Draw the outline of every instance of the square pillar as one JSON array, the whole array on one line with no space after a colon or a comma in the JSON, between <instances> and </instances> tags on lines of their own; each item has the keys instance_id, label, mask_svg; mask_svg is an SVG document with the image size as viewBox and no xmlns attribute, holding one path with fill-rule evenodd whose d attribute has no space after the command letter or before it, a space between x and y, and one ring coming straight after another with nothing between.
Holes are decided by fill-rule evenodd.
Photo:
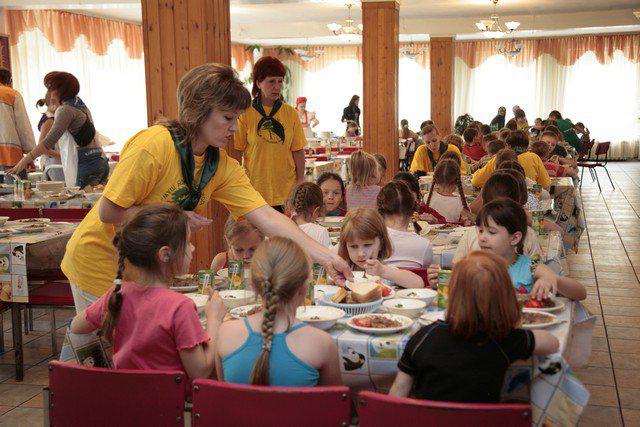
<instances>
[{"instance_id":1,"label":"square pillar","mask_svg":"<svg viewBox=\"0 0 640 427\"><path fill-rule=\"evenodd\" d=\"M452 132L453 118L454 76L454 42L453 37L430 37L430 68L431 90L431 117L443 136L450 134Z\"/></svg>"}]
</instances>

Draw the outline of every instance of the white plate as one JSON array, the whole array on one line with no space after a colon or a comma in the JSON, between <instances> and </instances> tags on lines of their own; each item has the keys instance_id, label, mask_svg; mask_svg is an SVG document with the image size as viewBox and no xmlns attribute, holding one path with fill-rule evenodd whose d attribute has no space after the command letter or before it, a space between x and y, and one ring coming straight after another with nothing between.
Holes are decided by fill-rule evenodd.
<instances>
[{"instance_id":1,"label":"white plate","mask_svg":"<svg viewBox=\"0 0 640 427\"><path fill-rule=\"evenodd\" d=\"M15 230L17 234L33 234L40 233L45 231L47 227L43 224L41 227L33 228L23 228L25 227L20 228L16 228L16 230Z\"/></svg>"},{"instance_id":2,"label":"white plate","mask_svg":"<svg viewBox=\"0 0 640 427\"><path fill-rule=\"evenodd\" d=\"M200 312L204 310L205 306L209 299L208 295L206 295L195 293L188 293L184 295L188 297L192 300L193 300L196 306L198 312Z\"/></svg>"},{"instance_id":3,"label":"white plate","mask_svg":"<svg viewBox=\"0 0 640 427\"><path fill-rule=\"evenodd\" d=\"M329 285L314 285L314 299L319 300L323 299L326 294L327 297L331 297L337 293L341 289L339 286Z\"/></svg>"},{"instance_id":4,"label":"white plate","mask_svg":"<svg viewBox=\"0 0 640 427\"><path fill-rule=\"evenodd\" d=\"M364 314L351 317L347 321L347 325L353 329L367 334L391 334L399 332L412 326L414 321L408 317L400 315L392 314L388 314ZM366 318L373 315L377 316L381 316L396 320L402 323L402 326L397 327L385 328L370 328L358 326L353 323L354 319L362 318Z\"/></svg>"},{"instance_id":5,"label":"white plate","mask_svg":"<svg viewBox=\"0 0 640 427\"><path fill-rule=\"evenodd\" d=\"M229 312L233 318L238 319L240 319L247 316L245 314L255 307L262 307L262 305L260 304L250 304L248 305L242 306L231 309Z\"/></svg>"},{"instance_id":6,"label":"white plate","mask_svg":"<svg viewBox=\"0 0 640 427\"><path fill-rule=\"evenodd\" d=\"M415 289L403 289L397 291L397 298L403 298L416 299L424 301L428 307L437 297L437 291L429 288L417 288Z\"/></svg>"},{"instance_id":7,"label":"white plate","mask_svg":"<svg viewBox=\"0 0 640 427\"><path fill-rule=\"evenodd\" d=\"M549 321L541 324L531 325L523 325L519 326L523 329L541 329L556 325L562 322L558 317L550 313L532 309L523 309L523 313L529 312L542 314L549 317Z\"/></svg>"},{"instance_id":8,"label":"white plate","mask_svg":"<svg viewBox=\"0 0 640 427\"><path fill-rule=\"evenodd\" d=\"M345 311L336 307L315 305L316 306L302 306L297 308L296 313L296 317L300 320L310 325L323 330L329 329L341 318L345 316ZM317 316L320 319L312 319Z\"/></svg>"},{"instance_id":9,"label":"white plate","mask_svg":"<svg viewBox=\"0 0 640 427\"><path fill-rule=\"evenodd\" d=\"M228 277L228 268L224 268L222 269L221 269L216 272L216 276L221 277L219 278L227 279ZM250 276L250 271L249 269L245 267L244 272L244 276L245 278L249 278Z\"/></svg>"},{"instance_id":10,"label":"white plate","mask_svg":"<svg viewBox=\"0 0 640 427\"><path fill-rule=\"evenodd\" d=\"M565 303L559 299L553 298L554 301L556 305L554 307L544 308L529 308L525 306L522 308L528 310L533 310L550 313L562 311L565 307Z\"/></svg>"},{"instance_id":11,"label":"white plate","mask_svg":"<svg viewBox=\"0 0 640 427\"><path fill-rule=\"evenodd\" d=\"M51 220L48 218L27 218L29 219L24 219L16 220L13 222L22 223L32 224L41 223L49 223Z\"/></svg>"},{"instance_id":12,"label":"white plate","mask_svg":"<svg viewBox=\"0 0 640 427\"><path fill-rule=\"evenodd\" d=\"M199 287L198 285L194 285L192 286L170 287L171 290L182 293L189 293L197 291Z\"/></svg>"},{"instance_id":13,"label":"white plate","mask_svg":"<svg viewBox=\"0 0 640 427\"><path fill-rule=\"evenodd\" d=\"M429 325L439 320L444 320L445 318L445 311L443 310L439 310L435 311L430 311L426 312L418 319L419 323L425 326Z\"/></svg>"}]
</instances>

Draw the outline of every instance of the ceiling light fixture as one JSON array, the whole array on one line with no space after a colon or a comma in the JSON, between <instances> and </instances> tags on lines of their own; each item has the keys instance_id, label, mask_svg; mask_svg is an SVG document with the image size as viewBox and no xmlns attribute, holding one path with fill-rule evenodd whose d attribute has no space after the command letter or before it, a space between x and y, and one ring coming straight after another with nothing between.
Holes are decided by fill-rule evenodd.
<instances>
[{"instance_id":1,"label":"ceiling light fixture","mask_svg":"<svg viewBox=\"0 0 640 427\"><path fill-rule=\"evenodd\" d=\"M318 49L313 50L308 46L305 48L296 48L292 50L300 57L300 59L306 62L309 62L315 59L324 54L324 50Z\"/></svg>"},{"instance_id":2,"label":"ceiling light fixture","mask_svg":"<svg viewBox=\"0 0 640 427\"><path fill-rule=\"evenodd\" d=\"M500 23L498 14L497 13L497 5L499 0L492 0L493 6L493 13L489 20L482 20L476 23L476 27L481 31L486 38L501 38L506 35L510 34L520 26L520 23L516 21L510 21L505 23L504 26Z\"/></svg>"},{"instance_id":3,"label":"ceiling light fixture","mask_svg":"<svg viewBox=\"0 0 640 427\"><path fill-rule=\"evenodd\" d=\"M507 41L504 45L498 45L496 46L499 52L504 55L510 57L514 57L518 55L522 50L525 44L516 42L515 38L511 38L511 39Z\"/></svg>"},{"instance_id":4,"label":"ceiling light fixture","mask_svg":"<svg viewBox=\"0 0 640 427\"><path fill-rule=\"evenodd\" d=\"M353 39L358 38L362 35L363 28L362 24L355 25L355 21L351 16L351 9L353 6L353 4L347 4L348 12L348 16L344 23L344 24L335 23L327 24L328 29L333 32L333 34L347 38Z\"/></svg>"},{"instance_id":5,"label":"ceiling light fixture","mask_svg":"<svg viewBox=\"0 0 640 427\"><path fill-rule=\"evenodd\" d=\"M417 49L415 47L412 41L410 41L409 46L404 47L399 50L402 55L410 59L414 59L420 55L428 49L425 47Z\"/></svg>"}]
</instances>

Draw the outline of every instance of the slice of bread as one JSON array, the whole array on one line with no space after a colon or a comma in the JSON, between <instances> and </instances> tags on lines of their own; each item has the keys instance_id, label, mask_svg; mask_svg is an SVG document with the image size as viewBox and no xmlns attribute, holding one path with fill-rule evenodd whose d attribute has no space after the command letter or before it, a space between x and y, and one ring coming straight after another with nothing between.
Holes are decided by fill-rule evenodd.
<instances>
[{"instance_id":1,"label":"slice of bread","mask_svg":"<svg viewBox=\"0 0 640 427\"><path fill-rule=\"evenodd\" d=\"M331 298L331 301L335 303L341 303L345 301L348 295L347 291L344 288L340 288L336 294Z\"/></svg>"},{"instance_id":2,"label":"slice of bread","mask_svg":"<svg viewBox=\"0 0 640 427\"><path fill-rule=\"evenodd\" d=\"M382 297L382 290L381 285L374 282L360 282L362 283L357 283L351 286L351 296L354 302L359 303L366 303L376 301Z\"/></svg>"}]
</instances>

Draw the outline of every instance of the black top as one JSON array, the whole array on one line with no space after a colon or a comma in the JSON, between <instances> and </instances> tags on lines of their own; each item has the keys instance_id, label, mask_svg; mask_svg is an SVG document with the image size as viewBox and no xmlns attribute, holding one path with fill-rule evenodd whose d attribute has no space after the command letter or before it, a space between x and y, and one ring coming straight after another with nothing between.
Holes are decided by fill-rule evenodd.
<instances>
[{"instance_id":1,"label":"black top","mask_svg":"<svg viewBox=\"0 0 640 427\"><path fill-rule=\"evenodd\" d=\"M567 157L568 153L567 153L566 149L558 144L557 143L552 152L552 155L557 155L561 157Z\"/></svg>"},{"instance_id":2,"label":"black top","mask_svg":"<svg viewBox=\"0 0 640 427\"><path fill-rule=\"evenodd\" d=\"M359 108L360 107L355 106L352 108L348 106L344 108L343 112L342 121L347 120L353 121L354 122L360 126L359 121L360 114L361 112Z\"/></svg>"},{"instance_id":3,"label":"black top","mask_svg":"<svg viewBox=\"0 0 640 427\"><path fill-rule=\"evenodd\" d=\"M430 400L471 403L498 403L506 371L510 364L516 360L530 358L535 347L535 339L531 331L514 328L505 339L498 341L491 339L487 340L484 333L470 340L465 340L452 335L448 324L439 321L428 326L423 327L411 337L398 364L399 370L415 378L412 397Z\"/></svg>"}]
</instances>

